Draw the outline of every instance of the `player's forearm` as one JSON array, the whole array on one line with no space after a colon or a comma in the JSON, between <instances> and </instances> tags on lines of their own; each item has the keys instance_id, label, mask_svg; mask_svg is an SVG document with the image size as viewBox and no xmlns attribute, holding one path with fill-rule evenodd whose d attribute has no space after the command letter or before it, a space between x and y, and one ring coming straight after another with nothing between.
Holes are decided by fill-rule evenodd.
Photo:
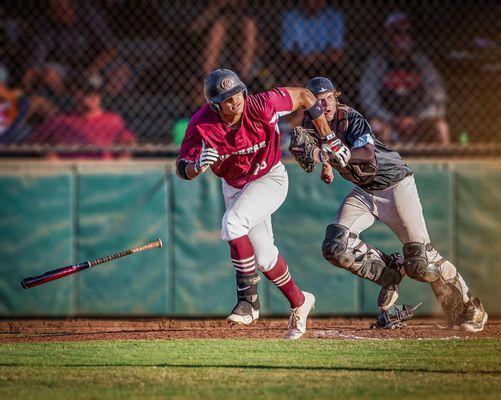
<instances>
[{"instance_id":1,"label":"player's forearm","mask_svg":"<svg viewBox=\"0 0 501 400\"><path fill-rule=\"evenodd\" d=\"M193 161L182 159L178 159L176 162L176 172L179 177L186 180L191 180L197 177L203 171L197 170L196 163L197 162Z\"/></svg>"},{"instance_id":2,"label":"player's forearm","mask_svg":"<svg viewBox=\"0 0 501 400\"><path fill-rule=\"evenodd\" d=\"M311 91L305 88L297 87L288 87L284 89L286 89L290 96L292 101L292 111L296 111L298 109L304 109L306 110L313 106L317 101L317 100Z\"/></svg>"},{"instance_id":3,"label":"player's forearm","mask_svg":"<svg viewBox=\"0 0 501 400\"><path fill-rule=\"evenodd\" d=\"M333 132L324 114L322 112L322 115L316 119L312 120L312 122L320 136L324 138Z\"/></svg>"},{"instance_id":4,"label":"player's forearm","mask_svg":"<svg viewBox=\"0 0 501 400\"><path fill-rule=\"evenodd\" d=\"M317 131L321 137L325 137L330 134L332 130L326 118L325 117L323 108L309 89L293 87L295 88L286 88L292 98L293 106L292 112L300 108L305 110L307 114L310 118Z\"/></svg>"}]
</instances>

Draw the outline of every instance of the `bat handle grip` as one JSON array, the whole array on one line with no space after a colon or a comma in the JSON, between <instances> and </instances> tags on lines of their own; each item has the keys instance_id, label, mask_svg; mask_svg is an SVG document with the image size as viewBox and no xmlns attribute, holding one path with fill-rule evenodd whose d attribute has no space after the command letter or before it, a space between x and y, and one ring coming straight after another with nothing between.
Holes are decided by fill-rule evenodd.
<instances>
[{"instance_id":1,"label":"bat handle grip","mask_svg":"<svg viewBox=\"0 0 501 400\"><path fill-rule=\"evenodd\" d=\"M98 258L90 262L91 266L93 266L111 261L115 259L119 258L132 254L132 250L125 250L127 251L123 251L107 256Z\"/></svg>"}]
</instances>

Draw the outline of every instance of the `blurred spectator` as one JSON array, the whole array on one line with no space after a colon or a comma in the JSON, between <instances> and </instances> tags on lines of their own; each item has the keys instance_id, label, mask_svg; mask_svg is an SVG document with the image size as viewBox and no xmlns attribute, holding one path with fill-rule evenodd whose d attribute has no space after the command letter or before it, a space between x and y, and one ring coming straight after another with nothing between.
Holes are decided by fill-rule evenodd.
<instances>
[{"instance_id":1,"label":"blurred spectator","mask_svg":"<svg viewBox=\"0 0 501 400\"><path fill-rule=\"evenodd\" d=\"M210 72L219 66L235 69L243 79L249 79L255 56L257 39L257 29L255 21L247 10L246 0L212 0L197 16L190 25L190 29L193 33L202 34L206 37L206 42L200 55L203 76L207 76Z\"/></svg>"},{"instance_id":2,"label":"blurred spectator","mask_svg":"<svg viewBox=\"0 0 501 400\"><path fill-rule=\"evenodd\" d=\"M172 144L180 146L184 138L186 130L188 126L189 120L189 118L180 118L175 122L171 132L172 140Z\"/></svg>"},{"instance_id":3,"label":"blurred spectator","mask_svg":"<svg viewBox=\"0 0 501 400\"><path fill-rule=\"evenodd\" d=\"M44 97L57 109L62 105L57 102L59 95L65 92L65 78L77 70L84 70L90 74L99 73L116 58L116 41L113 33L100 13L87 2L78 2L71 0L48 0L45 19L39 15L33 16L31 23L34 35L29 67L24 76L23 83L26 89L33 90Z\"/></svg>"},{"instance_id":4,"label":"blurred spectator","mask_svg":"<svg viewBox=\"0 0 501 400\"><path fill-rule=\"evenodd\" d=\"M459 142L464 145L469 141L477 142L481 141L498 143L501 139L501 129L495 128L501 126L501 107L499 85L501 81L501 29L492 29L499 26L499 17L501 13L501 2L494 7L485 7L477 8L478 12L469 14L454 26L461 34L454 37L448 56L449 61L447 78L452 83L449 87L449 109L454 110L458 114L450 118L451 130L455 132L461 132L459 136Z\"/></svg>"},{"instance_id":5,"label":"blurred spectator","mask_svg":"<svg viewBox=\"0 0 501 400\"><path fill-rule=\"evenodd\" d=\"M17 88L12 88L8 86L9 74L6 68L0 63L0 144L10 144L23 142L29 134L30 130L26 123L26 119L28 112L29 103L23 95L21 90Z\"/></svg>"},{"instance_id":6,"label":"blurred spectator","mask_svg":"<svg viewBox=\"0 0 501 400\"><path fill-rule=\"evenodd\" d=\"M27 25L26 20L21 17L20 12L22 5L10 3L10 8L4 1L2 5L0 2L0 32L2 43L0 47L0 60L2 64L9 72L9 82L11 86L19 87L23 74L26 69L26 61L29 55L27 47L25 44Z\"/></svg>"},{"instance_id":7,"label":"blurred spectator","mask_svg":"<svg viewBox=\"0 0 501 400\"><path fill-rule=\"evenodd\" d=\"M411 27L406 14L399 12L392 12L386 19L384 25L385 30L384 39L385 46L382 51L369 56L366 67L361 79L359 92L361 104L371 120L371 124L376 135L385 142L413 143L431 141L436 141L446 145L449 141L449 127L444 117L446 109L446 94L440 77L431 60L423 53L414 49L413 38L410 31Z\"/></svg>"},{"instance_id":8,"label":"blurred spectator","mask_svg":"<svg viewBox=\"0 0 501 400\"><path fill-rule=\"evenodd\" d=\"M258 93L269 90L273 89L277 84L277 80L275 76L270 69L263 66L259 67L261 68L257 68L252 80L250 80L249 89L251 93Z\"/></svg>"},{"instance_id":9,"label":"blurred spectator","mask_svg":"<svg viewBox=\"0 0 501 400\"><path fill-rule=\"evenodd\" d=\"M282 51L289 75L286 79L289 84L303 86L308 79L320 75L331 75L337 71L343 55L344 35L344 19L342 13L328 6L325 0L300 0L300 6L284 12L282 19Z\"/></svg>"},{"instance_id":10,"label":"blurred spectator","mask_svg":"<svg viewBox=\"0 0 501 400\"><path fill-rule=\"evenodd\" d=\"M103 86L103 79L98 75L79 75L72 83L72 89L74 108L69 115L58 114L40 126L33 135L31 141L40 144L96 146L100 149L115 145L128 145L135 142L135 135L127 129L123 120L119 115L103 110L101 103L101 93ZM94 158L96 154L84 151L64 155L81 158ZM117 155L110 150L104 150L96 156L105 159L110 159ZM57 156L53 154L49 156Z\"/></svg>"}]
</instances>

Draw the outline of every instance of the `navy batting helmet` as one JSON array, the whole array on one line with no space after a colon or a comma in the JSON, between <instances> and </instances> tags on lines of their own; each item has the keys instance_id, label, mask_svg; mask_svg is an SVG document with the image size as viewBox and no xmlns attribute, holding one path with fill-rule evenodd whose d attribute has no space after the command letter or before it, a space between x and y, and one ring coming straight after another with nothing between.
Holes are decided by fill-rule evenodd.
<instances>
[{"instance_id":1,"label":"navy batting helmet","mask_svg":"<svg viewBox=\"0 0 501 400\"><path fill-rule=\"evenodd\" d=\"M332 82L332 81L325 77L316 77L311 79L310 79L307 83L305 87L308 89L316 96L323 93L330 91L338 91L337 89Z\"/></svg>"},{"instance_id":2,"label":"navy batting helmet","mask_svg":"<svg viewBox=\"0 0 501 400\"><path fill-rule=\"evenodd\" d=\"M205 96L212 109L220 113L220 108L219 103L233 96L238 93L243 92L247 93L247 89L244 83L240 79L236 73L228 69L216 69L207 76L204 82L204 88Z\"/></svg>"}]
</instances>

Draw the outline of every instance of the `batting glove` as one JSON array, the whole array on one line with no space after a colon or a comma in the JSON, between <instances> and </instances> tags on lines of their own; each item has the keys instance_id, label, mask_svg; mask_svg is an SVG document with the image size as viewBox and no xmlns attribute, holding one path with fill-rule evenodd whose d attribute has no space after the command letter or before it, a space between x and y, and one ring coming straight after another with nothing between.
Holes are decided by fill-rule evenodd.
<instances>
[{"instance_id":1,"label":"batting glove","mask_svg":"<svg viewBox=\"0 0 501 400\"><path fill-rule=\"evenodd\" d=\"M204 172L207 168L215 163L219 159L219 155L216 149L212 148L204 148L198 160L195 164L195 170L197 173L202 172Z\"/></svg>"},{"instance_id":2,"label":"batting glove","mask_svg":"<svg viewBox=\"0 0 501 400\"><path fill-rule=\"evenodd\" d=\"M345 167L348 163L351 157L351 153L348 147L343 144L339 139L335 139L329 141L322 144L322 152L327 155L330 161L341 167Z\"/></svg>"}]
</instances>

